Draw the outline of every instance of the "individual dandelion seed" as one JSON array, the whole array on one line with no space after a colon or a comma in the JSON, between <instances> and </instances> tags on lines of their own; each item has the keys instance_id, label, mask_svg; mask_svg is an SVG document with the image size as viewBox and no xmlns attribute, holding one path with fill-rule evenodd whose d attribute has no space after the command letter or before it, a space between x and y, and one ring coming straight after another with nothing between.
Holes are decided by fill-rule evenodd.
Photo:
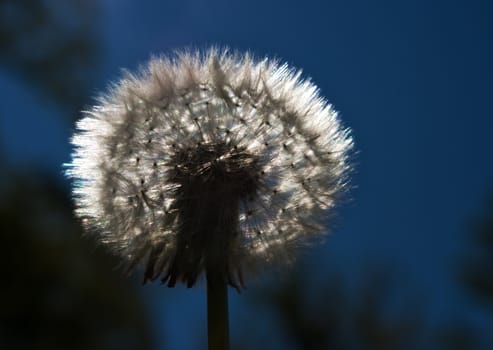
<instances>
[{"instance_id":1,"label":"individual dandelion seed","mask_svg":"<svg viewBox=\"0 0 493 350\"><path fill-rule=\"evenodd\" d=\"M301 80L301 73L271 60L256 61L250 56L212 49L205 52L178 53L174 57L153 59L136 75L128 73L77 123L77 131L72 140L75 149L68 173L75 181L76 212L88 229L96 233L101 243L120 255L129 272L140 264L145 265L144 282L158 279L172 287L179 280L191 288L204 270L212 271L238 290L243 284L244 272L254 273L273 263L290 263L300 245L327 231L327 218L346 185L349 170L348 155L353 143L348 130L342 128L336 112L318 93L316 86L308 80Z\"/></svg>"}]
</instances>

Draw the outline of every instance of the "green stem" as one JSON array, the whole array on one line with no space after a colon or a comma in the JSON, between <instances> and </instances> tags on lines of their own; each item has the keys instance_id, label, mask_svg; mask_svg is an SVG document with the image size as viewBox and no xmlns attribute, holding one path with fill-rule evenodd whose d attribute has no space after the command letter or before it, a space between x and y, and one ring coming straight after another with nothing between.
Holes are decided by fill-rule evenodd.
<instances>
[{"instance_id":1,"label":"green stem","mask_svg":"<svg viewBox=\"0 0 493 350\"><path fill-rule=\"evenodd\" d=\"M207 299L208 321L208 350L229 350L229 333L228 310L228 303L227 284L223 275L214 272L212 268L207 271Z\"/></svg>"}]
</instances>

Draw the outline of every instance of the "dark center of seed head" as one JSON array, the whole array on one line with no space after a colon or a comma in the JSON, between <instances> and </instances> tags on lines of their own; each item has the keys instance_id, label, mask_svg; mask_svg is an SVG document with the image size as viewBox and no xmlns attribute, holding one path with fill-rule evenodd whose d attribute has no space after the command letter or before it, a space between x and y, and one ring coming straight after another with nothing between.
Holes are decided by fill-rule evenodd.
<instances>
[{"instance_id":1,"label":"dark center of seed head","mask_svg":"<svg viewBox=\"0 0 493 350\"><path fill-rule=\"evenodd\" d=\"M237 146L223 143L215 144L200 143L193 147L178 151L175 155L172 161L178 167L173 167L175 172L171 177L174 182L180 186L182 192L186 192L194 197L201 196L208 196L209 192L213 192L214 197L221 195L236 197L239 201L242 197L256 193L257 187L255 174L258 173L260 166L257 159L246 151L245 149Z\"/></svg>"},{"instance_id":2,"label":"dark center of seed head","mask_svg":"<svg viewBox=\"0 0 493 350\"><path fill-rule=\"evenodd\" d=\"M199 273L204 270L213 270L228 278L228 263L233 246L238 238L238 224L240 203L256 195L259 180L256 175L261 169L258 159L241 147L223 143L213 144L201 143L193 147L183 149L175 153L169 168L173 170L169 177L170 181L177 185L173 207L178 213L177 252L171 268L168 285L173 285L176 279L181 280L190 286L194 284Z\"/></svg>"}]
</instances>

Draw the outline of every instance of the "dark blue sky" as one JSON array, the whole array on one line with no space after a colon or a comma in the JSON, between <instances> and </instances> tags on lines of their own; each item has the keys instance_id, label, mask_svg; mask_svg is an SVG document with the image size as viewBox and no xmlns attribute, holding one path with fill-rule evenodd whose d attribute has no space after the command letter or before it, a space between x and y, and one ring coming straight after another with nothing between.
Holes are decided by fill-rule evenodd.
<instances>
[{"instance_id":1,"label":"dark blue sky","mask_svg":"<svg viewBox=\"0 0 493 350\"><path fill-rule=\"evenodd\" d=\"M119 77L121 68L134 69L153 55L185 47L206 47L211 44L228 46L240 50L250 50L259 56L275 56L303 70L320 88L323 94L340 112L344 123L353 129L358 154L352 202L341 209L336 229L325 245L312 251L321 271L339 269L350 279L357 281L364 272L368 261L376 261L397 267L405 283L400 287L419 296L427 306L426 316L430 323L439 323L450 317L471 318L481 326L493 326L477 307L467 302L455 280L461 256L470 244L470 221L493 191L493 165L491 161L493 121L491 109L493 72L492 63L493 3L489 1L312 1L277 1L253 0L240 2L187 0L170 3L156 1L102 0L102 16L95 23L100 29L103 45L104 62L94 95L106 88L108 82ZM69 160L69 139L72 126L59 108L38 95L13 73L3 70L0 75L0 116L0 139L11 162L22 165L35 163L61 175L61 164ZM182 329L196 330L205 319L204 287L194 291L159 289L151 287L142 292L155 296L158 292L166 302L155 310L159 320L173 320L163 341L177 349L195 345L194 340L185 338ZM232 296L233 313L243 307L241 297Z\"/></svg>"}]
</instances>

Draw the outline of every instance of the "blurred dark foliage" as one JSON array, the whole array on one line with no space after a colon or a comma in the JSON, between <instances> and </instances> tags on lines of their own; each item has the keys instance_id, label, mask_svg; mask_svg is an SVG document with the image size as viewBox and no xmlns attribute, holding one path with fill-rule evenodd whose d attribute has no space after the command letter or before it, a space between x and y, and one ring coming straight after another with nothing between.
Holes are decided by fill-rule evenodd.
<instances>
[{"instance_id":1,"label":"blurred dark foliage","mask_svg":"<svg viewBox=\"0 0 493 350\"><path fill-rule=\"evenodd\" d=\"M307 269L302 267L292 272L289 277L258 291L246 293L245 296L255 308L269 309L275 314L275 322L280 325L278 336L284 340L275 344L277 349L338 350L366 350L423 349L466 350L481 349L483 335L466 320L458 319L439 325L431 325L426 322L425 300L420 296L412 296L398 287L406 276L396 273L390 266L380 265L368 269L361 284L352 285L341 278L335 272L324 278L314 282L302 272ZM263 333L252 322L247 330L248 334L241 334L237 340L234 349L245 349L256 348L265 341L258 334Z\"/></svg>"},{"instance_id":2,"label":"blurred dark foliage","mask_svg":"<svg viewBox=\"0 0 493 350\"><path fill-rule=\"evenodd\" d=\"M153 349L150 319L147 306L139 296L135 284L128 280L116 269L118 262L99 248L88 237L84 238L80 224L73 216L73 209L68 190L54 174L43 173L33 168L11 169L0 148L0 271L1 276L0 297L0 349ZM33 93L40 92L62 108L76 111L86 102L97 71L100 42L96 35L99 12L93 0L0 0L0 62L8 71L31 84Z\"/></svg>"},{"instance_id":3,"label":"blurred dark foliage","mask_svg":"<svg viewBox=\"0 0 493 350\"><path fill-rule=\"evenodd\" d=\"M2 190L0 202L0 273L3 279L0 291L0 349L151 349L150 327L145 305L138 297L134 286L121 276L115 269L117 262L99 249L88 239L83 239L80 225L73 219L71 202L62 188L48 177L33 170L26 175L15 175L2 178Z\"/></svg>"},{"instance_id":4,"label":"blurred dark foliage","mask_svg":"<svg viewBox=\"0 0 493 350\"><path fill-rule=\"evenodd\" d=\"M413 304L404 307L397 316L386 314L392 291L392 276L381 271L374 271L368 275L363 285L357 288L357 295L352 295L351 291L336 274L320 281L315 286L304 277L303 269L293 271L290 278L280 283L271 284L268 288L255 294L253 303L272 310L280 324L285 337L293 349L382 349L416 349L423 328L421 310Z\"/></svg>"},{"instance_id":5,"label":"blurred dark foliage","mask_svg":"<svg viewBox=\"0 0 493 350\"><path fill-rule=\"evenodd\" d=\"M477 219L473 225L473 238L475 246L471 253L465 260L464 267L461 276L461 280L469 292L480 301L488 305L493 309L493 195L487 202L483 214Z\"/></svg>"},{"instance_id":6,"label":"blurred dark foliage","mask_svg":"<svg viewBox=\"0 0 493 350\"><path fill-rule=\"evenodd\" d=\"M7 66L11 70L37 86L38 90L50 97L72 112L78 110L86 101L88 91L94 81L100 50L97 34L99 27L99 20L96 1L90 0L0 0L0 63Z\"/></svg>"},{"instance_id":7,"label":"blurred dark foliage","mask_svg":"<svg viewBox=\"0 0 493 350\"><path fill-rule=\"evenodd\" d=\"M436 336L438 344L441 344L440 349L453 350L468 350L481 349L481 334L475 330L474 327L462 321L457 321L446 325L436 331Z\"/></svg>"}]
</instances>

